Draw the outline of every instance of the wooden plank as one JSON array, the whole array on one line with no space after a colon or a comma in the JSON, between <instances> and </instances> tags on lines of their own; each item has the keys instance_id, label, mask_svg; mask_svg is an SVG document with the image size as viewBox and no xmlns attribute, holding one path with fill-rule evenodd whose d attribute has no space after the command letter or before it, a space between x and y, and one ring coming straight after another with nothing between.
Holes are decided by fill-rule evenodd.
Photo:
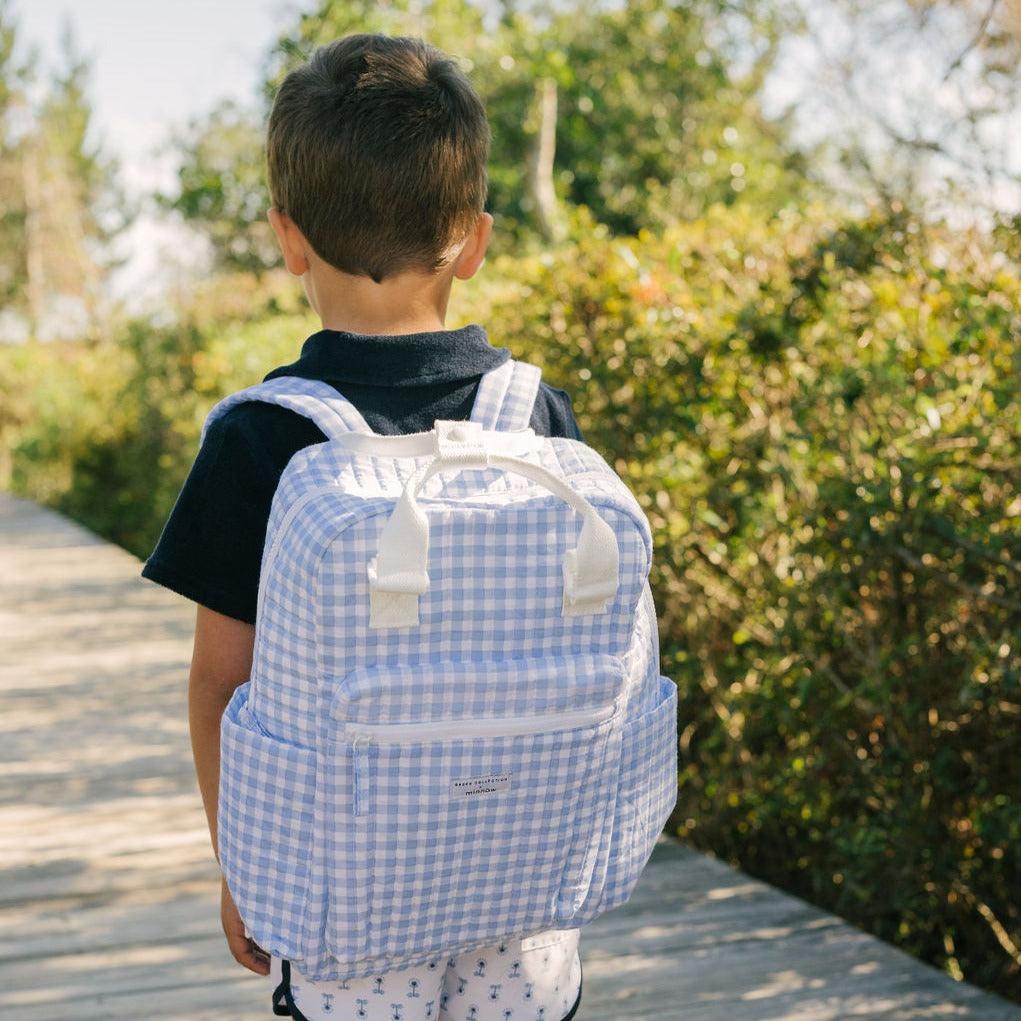
<instances>
[{"instance_id":1,"label":"wooden plank","mask_svg":"<svg viewBox=\"0 0 1021 1021\"><path fill-rule=\"evenodd\" d=\"M138 578L139 561L53 513L0 493L0 698L0 1016L27 1021L214 1021L268 1018L269 981L244 971L231 960L219 929L218 880L190 759L186 720L186 680L194 613L191 604ZM937 1018L1021 1021L1021 1008L943 975L833 916L663 837L631 901L587 926L581 939L585 988L579 1021L666 1018L681 1021L832 1021L863 1017L897 1021Z\"/></svg>"}]
</instances>

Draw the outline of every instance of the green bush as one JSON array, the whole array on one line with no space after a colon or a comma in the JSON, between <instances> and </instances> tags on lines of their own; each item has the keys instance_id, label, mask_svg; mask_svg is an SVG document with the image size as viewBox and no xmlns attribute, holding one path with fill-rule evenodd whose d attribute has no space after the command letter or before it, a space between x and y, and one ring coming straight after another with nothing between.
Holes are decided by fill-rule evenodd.
<instances>
[{"instance_id":1,"label":"green bush","mask_svg":"<svg viewBox=\"0 0 1021 1021\"><path fill-rule=\"evenodd\" d=\"M819 213L760 222L719 210L703 221L658 237L611 243L596 224L577 246L524 265L498 262L489 275L508 282L486 302L483 283L471 315L573 392L585 435L636 489L653 524L656 542L655 591L661 619L664 671L677 680L680 696L680 791L674 826L679 835L827 908L957 975L1021 999L1018 968L1021 811L1018 753L1021 542L1019 352L1021 293L1016 266L971 238L921 226L905 214L838 224Z\"/></svg>"},{"instance_id":2,"label":"green bush","mask_svg":"<svg viewBox=\"0 0 1021 1021\"><path fill-rule=\"evenodd\" d=\"M671 826L680 836L845 917L955 974L1021 1000L1018 842L1021 837L1018 769L1021 519L1018 380L1021 291L1016 263L981 238L918 223L905 213L840 221L821 209L764 216L716 206L702 219L656 236L616 239L580 211L570 244L541 256L493 258L479 277L455 291L450 323L481 322L493 341L543 365L546 380L570 390L585 436L636 489L652 523L657 547L654 586L661 621L664 671L678 682L680 698L680 800ZM313 325L290 284L272 279L264 292L239 277L196 299L174 327L133 326L117 344L58 353L29 348L2 352L4 472L12 487L61 507L142 556L149 552L195 451L202 416L214 399L294 357Z\"/></svg>"},{"instance_id":3,"label":"green bush","mask_svg":"<svg viewBox=\"0 0 1021 1021\"><path fill-rule=\"evenodd\" d=\"M302 338L315 327L309 314L299 305L299 294L286 274L266 275L260 280L241 274L218 277L179 309L175 324L159 326L143 321L129 322L120 337L95 344L31 344L0 349L0 486L51 505L144 559L151 551L196 453L202 421L211 404L226 392L243 387L294 356Z\"/></svg>"}]
</instances>

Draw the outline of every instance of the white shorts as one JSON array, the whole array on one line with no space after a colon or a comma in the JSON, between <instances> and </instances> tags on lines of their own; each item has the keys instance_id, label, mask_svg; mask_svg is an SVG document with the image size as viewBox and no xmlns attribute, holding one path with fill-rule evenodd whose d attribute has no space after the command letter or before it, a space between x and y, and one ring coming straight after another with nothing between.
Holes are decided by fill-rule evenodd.
<instances>
[{"instance_id":1,"label":"white shorts","mask_svg":"<svg viewBox=\"0 0 1021 1021\"><path fill-rule=\"evenodd\" d=\"M575 1016L581 1000L582 972L579 948L579 928L562 930L549 930L402 970L390 970L379 975L337 982L309 982L281 958L271 957L274 1013L301 1021L487 1021L568 1021Z\"/></svg>"}]
</instances>

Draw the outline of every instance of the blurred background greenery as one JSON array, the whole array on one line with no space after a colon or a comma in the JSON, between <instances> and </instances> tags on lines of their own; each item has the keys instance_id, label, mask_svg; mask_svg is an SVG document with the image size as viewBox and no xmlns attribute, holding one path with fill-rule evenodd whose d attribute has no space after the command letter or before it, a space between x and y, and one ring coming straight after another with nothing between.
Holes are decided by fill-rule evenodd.
<instances>
[{"instance_id":1,"label":"blurred background greenery","mask_svg":"<svg viewBox=\"0 0 1021 1021\"><path fill-rule=\"evenodd\" d=\"M449 326L474 321L571 393L584 434L639 493L658 543L654 587L662 624L664 669L680 686L680 796L671 831L838 914L949 972L1021 1001L1021 770L1018 766L1021 534L1019 240L1018 4L916 0L579 3L329 2L297 12L265 56L263 91L251 103L217 102L172 138L177 180L149 202L205 240L207 261L145 313L110 298L104 283L117 266L116 240L139 210L124 194L118 165L91 130L90 66L68 33L57 71L41 82L38 60L22 58L13 8L0 1L0 296L0 486L56 507L142 557L149 553L194 456L202 418L215 399L292 358L315 324L294 281L281 271L266 223L261 124L279 78L318 42L363 29L421 35L457 56L484 97L493 127L490 201L498 231L483 273L454 291ZM792 60L808 87L778 105ZM53 320L78 325L56 338Z\"/></svg>"}]
</instances>

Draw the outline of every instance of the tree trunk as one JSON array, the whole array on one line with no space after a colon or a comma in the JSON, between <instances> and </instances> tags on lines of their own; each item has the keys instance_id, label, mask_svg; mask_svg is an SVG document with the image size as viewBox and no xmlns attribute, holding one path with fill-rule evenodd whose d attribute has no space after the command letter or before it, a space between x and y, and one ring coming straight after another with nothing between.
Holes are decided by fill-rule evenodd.
<instances>
[{"instance_id":1,"label":"tree trunk","mask_svg":"<svg viewBox=\"0 0 1021 1021\"><path fill-rule=\"evenodd\" d=\"M38 337L44 313L45 295L43 239L40 220L42 213L42 203L40 182L41 168L41 157L37 137L30 135L23 141L22 158L22 179L25 215L26 316L30 336Z\"/></svg>"},{"instance_id":2,"label":"tree trunk","mask_svg":"<svg viewBox=\"0 0 1021 1021\"><path fill-rule=\"evenodd\" d=\"M529 164L529 192L539 231L547 241L557 241L563 237L564 232L555 192L553 175L556 139L557 99L557 87L554 79L543 77L536 82L536 100L537 126Z\"/></svg>"}]
</instances>

